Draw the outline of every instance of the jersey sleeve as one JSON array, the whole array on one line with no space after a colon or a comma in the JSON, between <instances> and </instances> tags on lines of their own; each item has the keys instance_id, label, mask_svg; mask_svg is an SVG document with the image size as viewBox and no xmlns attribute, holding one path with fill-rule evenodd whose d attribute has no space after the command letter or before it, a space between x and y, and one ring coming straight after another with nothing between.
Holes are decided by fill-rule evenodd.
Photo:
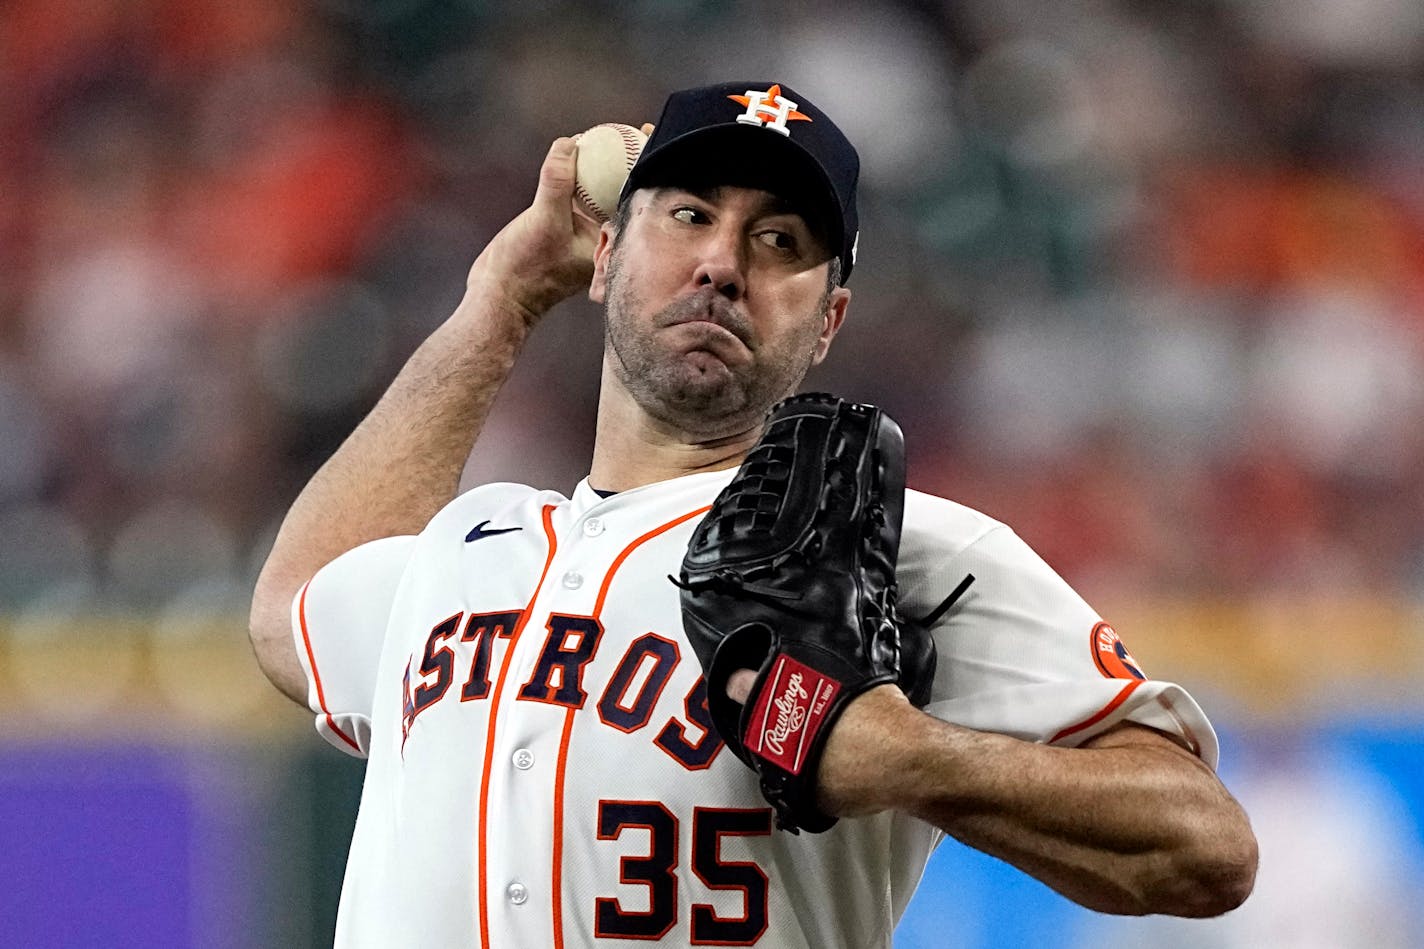
<instances>
[{"instance_id":1,"label":"jersey sleeve","mask_svg":"<svg viewBox=\"0 0 1424 949\"><path fill-rule=\"evenodd\" d=\"M979 515L962 546L946 550L943 537L966 534L962 513L934 511L910 543L910 570L902 582L906 616L930 624L939 655L929 713L943 720L1036 742L1075 746L1127 720L1176 735L1214 769L1218 756L1217 738L1206 715L1187 691L1174 683L1148 678L1110 626L1010 528ZM939 541L926 540L938 530Z\"/></svg>"},{"instance_id":2,"label":"jersey sleeve","mask_svg":"<svg viewBox=\"0 0 1424 949\"><path fill-rule=\"evenodd\" d=\"M315 713L317 731L335 747L356 757L367 756L376 678L396 592L411 557L416 538L403 536L373 541L349 551L324 566L293 598L293 627L296 650L308 682L308 707Z\"/></svg>"}]
</instances>

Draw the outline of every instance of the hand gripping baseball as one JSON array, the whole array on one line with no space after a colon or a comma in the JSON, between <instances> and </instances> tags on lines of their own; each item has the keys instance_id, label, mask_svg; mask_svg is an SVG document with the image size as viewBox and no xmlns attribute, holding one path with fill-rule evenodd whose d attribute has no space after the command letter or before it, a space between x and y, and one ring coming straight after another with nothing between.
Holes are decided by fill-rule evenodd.
<instances>
[{"instance_id":1,"label":"hand gripping baseball","mask_svg":"<svg viewBox=\"0 0 1424 949\"><path fill-rule=\"evenodd\" d=\"M576 145L572 138L555 139L542 165L533 202L494 237L472 267L467 283L471 293L488 293L521 309L532 323L559 302L588 287L593 271L593 258L598 239L599 224L574 212Z\"/></svg>"},{"instance_id":2,"label":"hand gripping baseball","mask_svg":"<svg viewBox=\"0 0 1424 949\"><path fill-rule=\"evenodd\" d=\"M904 497L903 437L898 426L879 409L818 393L785 399L771 410L763 436L695 531L683 562L680 581L684 627L706 675L709 707L716 730L736 755L758 773L764 797L775 807L779 828L823 832L837 821L815 807L815 776L824 745L840 713L852 699L878 684L897 683L918 707L926 704L936 659L928 632L899 620L895 579ZM727 695L729 677L741 669L757 670L745 705Z\"/></svg>"}]
</instances>

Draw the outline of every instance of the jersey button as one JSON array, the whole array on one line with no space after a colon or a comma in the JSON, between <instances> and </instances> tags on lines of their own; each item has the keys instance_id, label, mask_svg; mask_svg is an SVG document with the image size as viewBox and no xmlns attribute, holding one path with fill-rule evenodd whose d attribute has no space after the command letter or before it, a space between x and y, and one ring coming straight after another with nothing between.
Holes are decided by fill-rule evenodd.
<instances>
[{"instance_id":1,"label":"jersey button","mask_svg":"<svg viewBox=\"0 0 1424 949\"><path fill-rule=\"evenodd\" d=\"M596 537L600 535L604 532L605 526L602 520L596 517L591 517L585 521L583 529L584 534L589 537Z\"/></svg>"},{"instance_id":2,"label":"jersey button","mask_svg":"<svg viewBox=\"0 0 1424 949\"><path fill-rule=\"evenodd\" d=\"M509 885L507 889L507 896L510 902L517 905L523 905L527 900L529 895L527 889L522 883L514 882Z\"/></svg>"},{"instance_id":3,"label":"jersey button","mask_svg":"<svg viewBox=\"0 0 1424 949\"><path fill-rule=\"evenodd\" d=\"M528 749L521 748L516 751L513 756L513 763L515 767L521 770L527 770L533 766L535 759L534 754Z\"/></svg>"},{"instance_id":4,"label":"jersey button","mask_svg":"<svg viewBox=\"0 0 1424 949\"><path fill-rule=\"evenodd\" d=\"M573 590L581 587L584 579L581 574L575 571L569 571L562 576L562 584L565 588Z\"/></svg>"}]
</instances>

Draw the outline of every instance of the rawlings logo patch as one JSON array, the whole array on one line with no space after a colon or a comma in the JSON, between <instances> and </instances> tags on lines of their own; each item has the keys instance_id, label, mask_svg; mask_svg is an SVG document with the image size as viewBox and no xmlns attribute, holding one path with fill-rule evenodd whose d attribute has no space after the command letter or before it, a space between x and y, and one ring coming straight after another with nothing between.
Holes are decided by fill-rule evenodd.
<instances>
[{"instance_id":1,"label":"rawlings logo patch","mask_svg":"<svg viewBox=\"0 0 1424 949\"><path fill-rule=\"evenodd\" d=\"M1145 680L1147 676L1141 671L1141 666L1129 652L1115 630L1107 622L1100 622L1092 629L1091 640L1094 660L1101 673L1108 678Z\"/></svg>"},{"instance_id":2,"label":"rawlings logo patch","mask_svg":"<svg viewBox=\"0 0 1424 949\"><path fill-rule=\"evenodd\" d=\"M807 711L804 701L808 696L802 685L803 676L799 673L793 673L788 678L785 692L772 702L776 710L776 717L774 725L764 733L764 745L776 755L784 755L784 744L793 732L799 732L804 725Z\"/></svg>"},{"instance_id":3,"label":"rawlings logo patch","mask_svg":"<svg viewBox=\"0 0 1424 949\"><path fill-rule=\"evenodd\" d=\"M749 750L792 774L799 774L806 761L806 753L819 729L824 725L826 712L840 688L840 683L785 655L777 658L753 708L744 742Z\"/></svg>"}]
</instances>

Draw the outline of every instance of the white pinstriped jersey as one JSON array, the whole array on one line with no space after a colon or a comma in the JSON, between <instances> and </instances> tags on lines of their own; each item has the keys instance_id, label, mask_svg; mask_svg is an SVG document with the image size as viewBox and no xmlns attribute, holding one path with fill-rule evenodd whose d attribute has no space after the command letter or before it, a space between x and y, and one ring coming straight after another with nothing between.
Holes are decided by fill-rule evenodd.
<instances>
[{"instance_id":1,"label":"white pinstriped jersey","mask_svg":"<svg viewBox=\"0 0 1424 949\"><path fill-rule=\"evenodd\" d=\"M337 946L601 947L720 945L830 949L886 946L942 832L898 813L842 821L825 835L776 832L752 773L710 733L700 666L682 631L677 588L670 582L700 516L734 471L685 476L603 498L583 482L570 498L509 483L483 486L454 499L419 536L376 540L326 565L294 598L294 632L320 734L369 762L338 917ZM1211 726L1193 699L1176 684L1143 679L1111 628L1003 524L953 502L909 491L898 573L903 613L932 620L939 658L930 713L949 721L1029 740L1074 745L1128 718L1179 735L1214 767L1218 748Z\"/></svg>"}]
</instances>

